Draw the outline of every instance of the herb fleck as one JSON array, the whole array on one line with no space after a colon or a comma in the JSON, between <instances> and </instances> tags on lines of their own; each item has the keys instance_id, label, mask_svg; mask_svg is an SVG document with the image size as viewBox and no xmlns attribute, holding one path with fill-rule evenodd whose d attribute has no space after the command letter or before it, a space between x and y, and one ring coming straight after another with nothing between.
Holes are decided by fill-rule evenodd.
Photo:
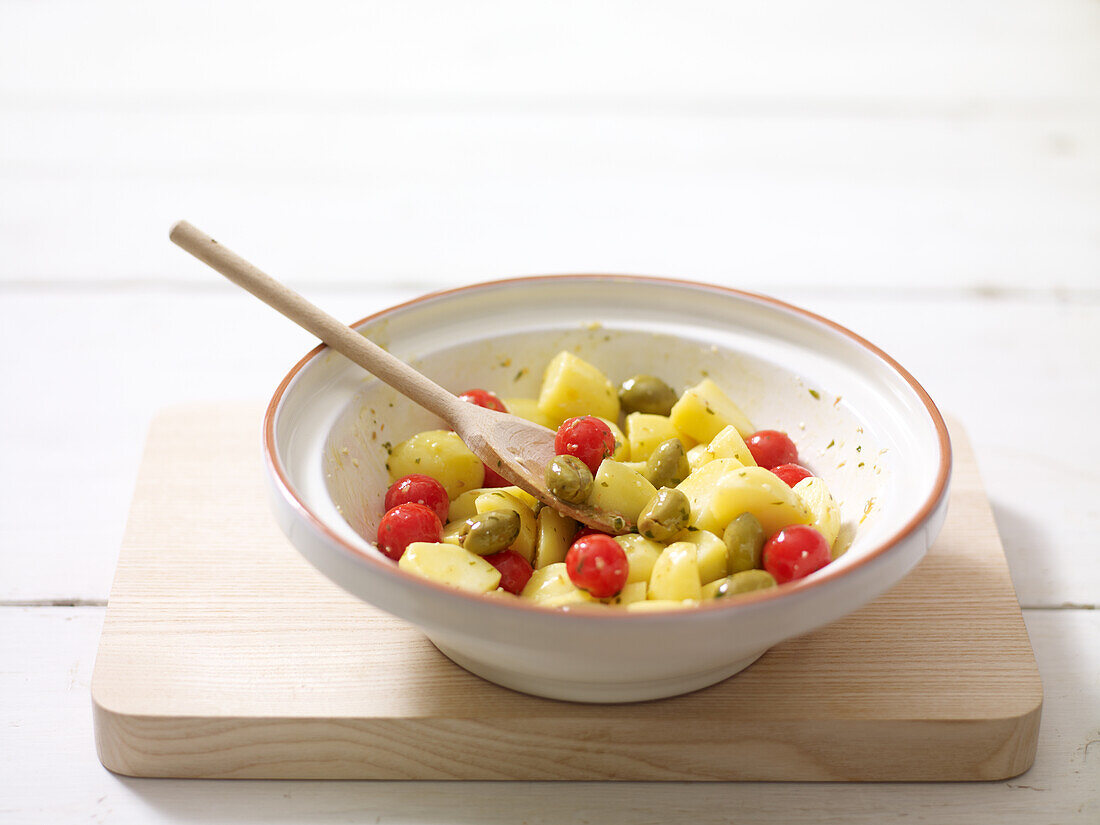
<instances>
[{"instance_id":1,"label":"herb fleck","mask_svg":"<svg viewBox=\"0 0 1100 825\"><path fill-rule=\"evenodd\" d=\"M816 400L820 400L821 397L819 392L814 389L809 389L809 394Z\"/></svg>"},{"instance_id":2,"label":"herb fleck","mask_svg":"<svg viewBox=\"0 0 1100 825\"><path fill-rule=\"evenodd\" d=\"M835 440L831 440L829 444L827 445L826 449L832 448L835 444Z\"/></svg>"},{"instance_id":3,"label":"herb fleck","mask_svg":"<svg viewBox=\"0 0 1100 825\"><path fill-rule=\"evenodd\" d=\"M519 369L513 379L514 383L520 381L529 371L527 367L524 367Z\"/></svg>"}]
</instances>

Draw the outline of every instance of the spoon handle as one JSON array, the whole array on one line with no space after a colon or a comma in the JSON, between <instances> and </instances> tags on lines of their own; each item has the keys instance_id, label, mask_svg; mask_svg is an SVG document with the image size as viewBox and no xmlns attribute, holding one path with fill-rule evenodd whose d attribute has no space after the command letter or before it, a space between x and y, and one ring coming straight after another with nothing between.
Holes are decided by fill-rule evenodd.
<instances>
[{"instance_id":1,"label":"spoon handle","mask_svg":"<svg viewBox=\"0 0 1100 825\"><path fill-rule=\"evenodd\" d=\"M325 343L420 405L454 425L466 405L445 389L282 284L187 222L182 220L173 226L169 236L172 241L189 253L316 336Z\"/></svg>"}]
</instances>

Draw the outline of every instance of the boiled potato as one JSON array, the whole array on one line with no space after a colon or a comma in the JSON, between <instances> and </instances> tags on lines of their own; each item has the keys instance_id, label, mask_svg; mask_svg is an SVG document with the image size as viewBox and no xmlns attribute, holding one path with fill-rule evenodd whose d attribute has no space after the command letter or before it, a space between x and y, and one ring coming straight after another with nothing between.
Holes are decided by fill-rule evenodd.
<instances>
[{"instance_id":1,"label":"boiled potato","mask_svg":"<svg viewBox=\"0 0 1100 825\"><path fill-rule=\"evenodd\" d=\"M743 438L735 426L729 425L722 429L710 442L707 447L707 452L714 458L735 458L742 464L746 466L756 466L756 463Z\"/></svg>"},{"instance_id":2,"label":"boiled potato","mask_svg":"<svg viewBox=\"0 0 1100 825\"><path fill-rule=\"evenodd\" d=\"M644 580L635 582L627 583L619 594L609 599L608 603L612 605L621 606L641 601L645 601L647 597L647 584Z\"/></svg>"},{"instance_id":3,"label":"boiled potato","mask_svg":"<svg viewBox=\"0 0 1100 825\"><path fill-rule=\"evenodd\" d=\"M699 444L689 449L686 454L691 472L693 472L699 469L704 465L714 460L715 456L709 452L707 444Z\"/></svg>"},{"instance_id":4,"label":"boiled potato","mask_svg":"<svg viewBox=\"0 0 1100 825\"><path fill-rule=\"evenodd\" d=\"M700 600L701 596L701 586L696 546L687 542L675 542L663 550L654 565L647 592L647 599L680 601L686 599Z\"/></svg>"},{"instance_id":5,"label":"boiled potato","mask_svg":"<svg viewBox=\"0 0 1100 825\"><path fill-rule=\"evenodd\" d=\"M749 419L725 393L711 379L707 378L695 386L685 391L671 410L670 419L675 428L700 442L709 442L726 426L733 425L745 439L755 431Z\"/></svg>"},{"instance_id":6,"label":"boiled potato","mask_svg":"<svg viewBox=\"0 0 1100 825\"><path fill-rule=\"evenodd\" d=\"M670 419L665 416L635 412L626 417L625 424L631 459L635 461L646 461L659 444L673 438L679 438L683 441L683 436L673 425ZM693 445L690 443L685 443L685 449Z\"/></svg>"},{"instance_id":7,"label":"boiled potato","mask_svg":"<svg viewBox=\"0 0 1100 825\"><path fill-rule=\"evenodd\" d=\"M557 562L535 570L519 597L543 604L557 606L561 604L583 602L593 602L597 601L586 592L576 587L569 578L564 562Z\"/></svg>"},{"instance_id":8,"label":"boiled potato","mask_svg":"<svg viewBox=\"0 0 1100 825\"><path fill-rule=\"evenodd\" d=\"M606 458L601 464L594 478L592 490L588 500L588 505L622 516L631 523L636 523L639 514L657 492L651 483L640 473L621 463Z\"/></svg>"},{"instance_id":9,"label":"boiled potato","mask_svg":"<svg viewBox=\"0 0 1100 825\"><path fill-rule=\"evenodd\" d=\"M414 542L409 544L398 563L399 568L452 587L476 593L488 593L499 586L501 575L499 571L481 557L453 545L444 543Z\"/></svg>"},{"instance_id":10,"label":"boiled potato","mask_svg":"<svg viewBox=\"0 0 1100 825\"><path fill-rule=\"evenodd\" d=\"M691 526L720 535L732 519L744 512L751 512L760 522L766 535L770 536L783 527L793 524L810 524L813 519L812 513L793 491L774 474L759 467L744 467L735 459L725 458L712 461L693 473L676 488L686 494L691 505Z\"/></svg>"},{"instance_id":11,"label":"boiled potato","mask_svg":"<svg viewBox=\"0 0 1100 825\"><path fill-rule=\"evenodd\" d=\"M518 487L514 486L504 487L480 487L463 493L449 503L448 521L464 520L478 513L475 504L477 498L486 493L501 491L507 493L528 506L534 511L538 505L538 501L535 497Z\"/></svg>"},{"instance_id":12,"label":"boiled potato","mask_svg":"<svg viewBox=\"0 0 1100 825\"><path fill-rule=\"evenodd\" d=\"M624 462L631 460L631 448L627 438L623 432L614 421L604 418L598 419L608 426L615 440L615 448L611 458L617 461Z\"/></svg>"},{"instance_id":13,"label":"boiled potato","mask_svg":"<svg viewBox=\"0 0 1100 825\"><path fill-rule=\"evenodd\" d=\"M465 525L465 518L460 520L450 521L444 526L441 539L441 542L461 547L460 535Z\"/></svg>"},{"instance_id":14,"label":"boiled potato","mask_svg":"<svg viewBox=\"0 0 1100 825\"><path fill-rule=\"evenodd\" d=\"M629 565L627 583L649 582L655 562L665 547L659 543L645 538L638 534L633 533L615 537L615 541L621 546L626 554Z\"/></svg>"},{"instance_id":15,"label":"boiled potato","mask_svg":"<svg viewBox=\"0 0 1100 825\"><path fill-rule=\"evenodd\" d=\"M498 509L509 509L520 515L521 525L518 536L509 548L519 554L530 563L534 557L537 533L537 527L536 518L532 509L514 496L504 491L504 487L484 492L475 501L475 510L479 514Z\"/></svg>"},{"instance_id":16,"label":"boiled potato","mask_svg":"<svg viewBox=\"0 0 1100 825\"><path fill-rule=\"evenodd\" d=\"M538 399L522 398L501 399L509 413L521 418L551 429L555 429L557 425L553 420L538 410Z\"/></svg>"},{"instance_id":17,"label":"boiled potato","mask_svg":"<svg viewBox=\"0 0 1100 825\"><path fill-rule=\"evenodd\" d=\"M841 517L840 510L823 480L818 477L808 477L797 483L792 489L812 514L813 518L811 525L821 533L832 548L836 542L841 526Z\"/></svg>"},{"instance_id":18,"label":"boiled potato","mask_svg":"<svg viewBox=\"0 0 1100 825\"><path fill-rule=\"evenodd\" d=\"M551 360L545 371L538 401L538 411L552 421L554 429L563 421L572 417L590 415L616 421L619 415L620 407L616 389L599 369L570 352L562 351Z\"/></svg>"},{"instance_id":19,"label":"boiled potato","mask_svg":"<svg viewBox=\"0 0 1100 825\"><path fill-rule=\"evenodd\" d=\"M706 530L687 531L681 541L692 544L696 547L700 581L704 585L723 577L727 574L727 548L723 539Z\"/></svg>"},{"instance_id":20,"label":"boiled potato","mask_svg":"<svg viewBox=\"0 0 1100 825\"><path fill-rule=\"evenodd\" d=\"M537 536L533 564L536 569L563 561L572 541L577 526L574 520L559 513L551 507L544 507L537 513Z\"/></svg>"},{"instance_id":21,"label":"boiled potato","mask_svg":"<svg viewBox=\"0 0 1100 825\"><path fill-rule=\"evenodd\" d=\"M452 501L462 493L482 486L485 465L465 445L456 433L444 430L431 430L419 433L394 447L387 462L391 483L409 474L418 473L428 475L441 483Z\"/></svg>"}]
</instances>

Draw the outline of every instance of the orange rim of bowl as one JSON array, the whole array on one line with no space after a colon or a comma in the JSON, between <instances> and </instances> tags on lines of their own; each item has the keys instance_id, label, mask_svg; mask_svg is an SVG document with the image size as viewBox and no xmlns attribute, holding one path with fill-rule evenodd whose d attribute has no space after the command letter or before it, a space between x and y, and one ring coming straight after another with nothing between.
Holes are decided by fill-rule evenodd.
<instances>
[{"instance_id":1,"label":"orange rim of bowl","mask_svg":"<svg viewBox=\"0 0 1100 825\"><path fill-rule=\"evenodd\" d=\"M617 281L688 287L716 292L770 305L822 324L863 347L884 362L907 382L920 399L936 430L940 451L939 467L933 489L916 514L891 536L843 568L836 568L830 563L810 576L778 587L746 594L732 600L715 600L713 604L702 603L691 608L638 614L627 611L585 609L565 610L524 602L519 599L491 599L444 585L402 570L388 560L365 553L347 542L324 522L297 494L276 457L274 426L276 414L290 383L303 368L329 347L321 343L298 361L279 384L266 410L263 424L265 461L275 478L282 494L302 518L331 542L385 575L394 575L450 598L457 597L491 609L518 610L539 614L634 622L658 621L672 617L687 618L694 615L710 615L717 611L734 611L820 587L876 560L905 538L935 510L945 495L950 477L952 456L949 434L941 414L929 395L910 373L880 348L843 326L825 317L769 296L696 281L662 277L613 274L562 274L528 276L488 281L432 292L373 313L350 325L357 328L390 314L427 301L500 285L562 281Z\"/></svg>"}]
</instances>

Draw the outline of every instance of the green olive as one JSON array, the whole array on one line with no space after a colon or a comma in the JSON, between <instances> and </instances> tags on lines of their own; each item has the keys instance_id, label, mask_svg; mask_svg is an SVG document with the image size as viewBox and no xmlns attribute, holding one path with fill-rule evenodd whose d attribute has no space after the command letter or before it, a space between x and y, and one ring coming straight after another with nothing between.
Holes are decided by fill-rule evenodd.
<instances>
[{"instance_id":1,"label":"green olive","mask_svg":"<svg viewBox=\"0 0 1100 825\"><path fill-rule=\"evenodd\" d=\"M649 481L656 487L674 487L684 480L690 472L690 468L683 445L679 438L673 438L659 444L647 460L646 475Z\"/></svg>"},{"instance_id":2,"label":"green olive","mask_svg":"<svg viewBox=\"0 0 1100 825\"><path fill-rule=\"evenodd\" d=\"M687 527L690 516L690 503L686 495L679 490L665 487L659 490L642 511L638 519L638 532L645 538L664 542L671 541Z\"/></svg>"},{"instance_id":3,"label":"green olive","mask_svg":"<svg viewBox=\"0 0 1100 825\"><path fill-rule=\"evenodd\" d=\"M706 586L705 597L719 599L778 586L777 582L771 574L765 571L753 569L739 572L718 580Z\"/></svg>"},{"instance_id":4,"label":"green olive","mask_svg":"<svg viewBox=\"0 0 1100 825\"><path fill-rule=\"evenodd\" d=\"M728 550L728 570L731 575L741 572L760 568L762 563L762 551L766 536L759 521L752 513L744 512L733 519L724 531L723 538Z\"/></svg>"},{"instance_id":5,"label":"green olive","mask_svg":"<svg viewBox=\"0 0 1100 825\"><path fill-rule=\"evenodd\" d=\"M520 515L511 509L495 509L468 518L459 533L459 539L464 549L472 553L483 556L500 552L508 548L518 536L521 526Z\"/></svg>"},{"instance_id":6,"label":"green olive","mask_svg":"<svg viewBox=\"0 0 1100 825\"><path fill-rule=\"evenodd\" d=\"M547 467L545 476L547 487L553 495L565 502L576 504L584 503L588 499L593 483L592 473L584 462L572 455L559 455L554 457Z\"/></svg>"},{"instance_id":7,"label":"green olive","mask_svg":"<svg viewBox=\"0 0 1100 825\"><path fill-rule=\"evenodd\" d=\"M621 386L619 395L622 408L625 413L638 412L668 416L679 397L671 387L660 379L650 375L640 374L625 381Z\"/></svg>"}]
</instances>

